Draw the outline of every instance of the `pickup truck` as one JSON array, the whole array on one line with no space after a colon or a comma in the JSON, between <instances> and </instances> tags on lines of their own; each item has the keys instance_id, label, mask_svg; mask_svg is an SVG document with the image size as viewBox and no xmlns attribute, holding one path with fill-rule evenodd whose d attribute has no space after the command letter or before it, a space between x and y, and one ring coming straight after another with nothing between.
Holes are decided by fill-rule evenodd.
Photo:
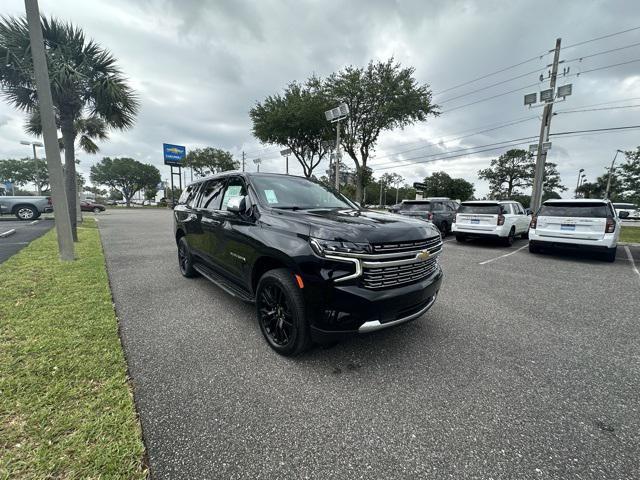
<instances>
[{"instance_id":1,"label":"pickup truck","mask_svg":"<svg viewBox=\"0 0 640 480\"><path fill-rule=\"evenodd\" d=\"M15 216L20 220L35 220L43 213L48 213L53 211L53 207L51 197L45 196L0 196L0 215L10 214Z\"/></svg>"}]
</instances>

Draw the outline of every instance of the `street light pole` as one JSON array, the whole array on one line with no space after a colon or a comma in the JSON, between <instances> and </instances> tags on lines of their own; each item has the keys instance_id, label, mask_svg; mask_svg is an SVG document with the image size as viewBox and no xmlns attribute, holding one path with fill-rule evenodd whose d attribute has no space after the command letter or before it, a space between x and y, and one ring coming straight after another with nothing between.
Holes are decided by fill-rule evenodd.
<instances>
[{"instance_id":1,"label":"street light pole","mask_svg":"<svg viewBox=\"0 0 640 480\"><path fill-rule=\"evenodd\" d=\"M334 164L335 168L335 187L336 191L339 191L339 168L341 156L340 151L340 119L336 123L336 129L337 131L336 135L335 160Z\"/></svg>"},{"instance_id":2,"label":"street light pole","mask_svg":"<svg viewBox=\"0 0 640 480\"><path fill-rule=\"evenodd\" d=\"M261 159L259 158L257 158L253 160L253 162L255 165L256 163L257 169L258 174L260 171L260 167Z\"/></svg>"},{"instance_id":3,"label":"street light pole","mask_svg":"<svg viewBox=\"0 0 640 480\"><path fill-rule=\"evenodd\" d=\"M40 142L20 141L20 144L25 145L29 145L33 147L34 171L34 177L37 193L39 195L41 195L40 181L39 176L38 169L38 161L36 147L43 147L44 145Z\"/></svg>"},{"instance_id":4,"label":"street light pole","mask_svg":"<svg viewBox=\"0 0 640 480\"><path fill-rule=\"evenodd\" d=\"M611 165L609 172L606 189L605 198L609 199L611 180L615 163L618 153L624 153L621 149L617 149L613 159Z\"/></svg>"},{"instance_id":5,"label":"street light pole","mask_svg":"<svg viewBox=\"0 0 640 480\"><path fill-rule=\"evenodd\" d=\"M582 173L584 170L582 167L580 170L579 168L578 176L575 193L575 198L578 198L578 189L580 185L580 177Z\"/></svg>"},{"instance_id":6,"label":"street light pole","mask_svg":"<svg viewBox=\"0 0 640 480\"><path fill-rule=\"evenodd\" d=\"M325 112L326 120L336 124L336 142L334 166L335 166L335 189L339 191L339 168L341 155L340 154L340 121L346 118L349 113L349 109L346 103L339 104L339 106Z\"/></svg>"}]
</instances>

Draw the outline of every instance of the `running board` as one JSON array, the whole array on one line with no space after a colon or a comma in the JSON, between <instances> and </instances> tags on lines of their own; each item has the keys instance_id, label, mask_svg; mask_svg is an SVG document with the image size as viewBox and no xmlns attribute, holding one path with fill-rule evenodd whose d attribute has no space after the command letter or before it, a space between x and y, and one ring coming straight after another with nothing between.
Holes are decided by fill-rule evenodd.
<instances>
[{"instance_id":1,"label":"running board","mask_svg":"<svg viewBox=\"0 0 640 480\"><path fill-rule=\"evenodd\" d=\"M194 263L193 268L203 276L229 294L243 301L253 303L255 300L253 296L248 292L227 279L212 269L200 263Z\"/></svg>"}]
</instances>

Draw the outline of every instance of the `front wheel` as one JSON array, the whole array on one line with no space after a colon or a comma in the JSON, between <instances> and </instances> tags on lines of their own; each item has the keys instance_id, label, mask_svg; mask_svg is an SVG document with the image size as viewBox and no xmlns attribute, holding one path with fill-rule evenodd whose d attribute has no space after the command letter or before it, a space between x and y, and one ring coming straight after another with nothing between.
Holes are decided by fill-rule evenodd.
<instances>
[{"instance_id":1,"label":"front wheel","mask_svg":"<svg viewBox=\"0 0 640 480\"><path fill-rule=\"evenodd\" d=\"M529 252L535 254L540 253L540 247L537 245L531 242L529 242Z\"/></svg>"},{"instance_id":2,"label":"front wheel","mask_svg":"<svg viewBox=\"0 0 640 480\"><path fill-rule=\"evenodd\" d=\"M96 214L100 213L103 210L98 207L94 207L93 209L93 213Z\"/></svg>"},{"instance_id":3,"label":"front wheel","mask_svg":"<svg viewBox=\"0 0 640 480\"><path fill-rule=\"evenodd\" d=\"M311 343L304 299L299 287L294 280L292 273L285 269L275 269L266 272L259 281L256 293L256 304L257 318L262 332L269 345L278 353L287 356L291 356L299 354L306 350Z\"/></svg>"},{"instance_id":4,"label":"front wheel","mask_svg":"<svg viewBox=\"0 0 640 480\"><path fill-rule=\"evenodd\" d=\"M529 235L529 230L527 229L526 231L521 234L521 238L524 239L528 239Z\"/></svg>"}]
</instances>

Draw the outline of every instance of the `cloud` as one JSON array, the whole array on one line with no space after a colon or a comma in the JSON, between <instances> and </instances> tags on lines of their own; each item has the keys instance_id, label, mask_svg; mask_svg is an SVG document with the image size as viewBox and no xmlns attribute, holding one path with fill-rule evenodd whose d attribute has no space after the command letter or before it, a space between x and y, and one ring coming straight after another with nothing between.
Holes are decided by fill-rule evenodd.
<instances>
[{"instance_id":1,"label":"cloud","mask_svg":"<svg viewBox=\"0 0 640 480\"><path fill-rule=\"evenodd\" d=\"M252 136L248 111L256 102L284 87L292 80L303 80L313 74L325 76L349 64L364 65L371 59L385 59L392 55L404 65L414 66L417 80L431 85L444 114L419 125L383 133L370 165L389 164L410 183L440 169L475 183L478 195L486 194L487 184L478 180L477 172L507 148L473 154L480 146L538 134L540 109L526 109L523 104L524 90L456 109L452 108L535 83L532 92L545 87L537 81L540 73L547 72L548 54L558 36L566 46L635 26L628 22L640 16L639 2L555 2L453 1L449 2L416 0L396 2L382 0L342 2L292 1L251 1L147 0L136 2L121 0L95 0L89 9L81 0L40 0L41 12L75 22L92 38L110 50L140 96L142 107L134 129L124 132L113 132L97 156L80 154L82 172L103 155L133 157L160 167L167 178L169 168L162 166L161 147L162 142L185 144L188 149L208 145L229 149L238 159L244 149L249 169L255 168L251 160L260 156L263 171L285 171L278 146L260 145ZM617 106L640 103L640 91L639 62L591 72L587 70L640 58L640 48L636 46L591 57L587 56L639 42L639 30L564 49L561 56L574 75L560 80L573 82L573 95L556 106L551 132L559 132L637 124L638 108L572 113L560 112L599 103L618 101ZM572 186L577 169L584 168L591 179L601 174L617 148L630 149L640 144L637 131L585 136L556 136L548 159L556 163L566 186ZM0 157L23 156L23 115L0 101ZM535 56L534 61L446 92L452 87ZM2 11L19 16L25 7L21 0L5 0ZM504 80L502 84L452 100L456 97ZM446 152L466 149L469 155L454 157ZM291 172L301 173L301 168L290 158ZM514 124L481 133L476 132L510 122ZM320 173L328 167L323 161Z\"/></svg>"}]
</instances>

